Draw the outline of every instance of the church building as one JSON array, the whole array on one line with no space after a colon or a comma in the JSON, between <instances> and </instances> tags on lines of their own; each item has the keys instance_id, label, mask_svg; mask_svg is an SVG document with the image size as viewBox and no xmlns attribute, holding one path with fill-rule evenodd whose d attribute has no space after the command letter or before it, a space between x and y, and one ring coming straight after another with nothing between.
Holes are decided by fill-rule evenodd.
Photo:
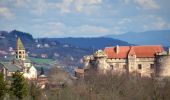
<instances>
[{"instance_id":1,"label":"church building","mask_svg":"<svg viewBox=\"0 0 170 100\"><path fill-rule=\"evenodd\" d=\"M37 72L36 68L32 65L30 60L29 60L27 55L26 52L26 51L22 42L20 38L17 38L16 45L15 54L16 52L14 59L10 62L0 62L0 71L4 73L4 77L5 79L13 75L11 74L14 73L17 71L21 72L26 79L33 80L37 79Z\"/></svg>"}]
</instances>

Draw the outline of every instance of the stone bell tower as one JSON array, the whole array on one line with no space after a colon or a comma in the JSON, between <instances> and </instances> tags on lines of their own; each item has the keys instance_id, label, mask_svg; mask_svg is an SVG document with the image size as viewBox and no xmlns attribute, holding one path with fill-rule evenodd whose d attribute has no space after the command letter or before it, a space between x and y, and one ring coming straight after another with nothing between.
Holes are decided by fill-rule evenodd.
<instances>
[{"instance_id":1,"label":"stone bell tower","mask_svg":"<svg viewBox=\"0 0 170 100\"><path fill-rule=\"evenodd\" d=\"M16 43L16 59L23 60L25 60L25 49L23 44L20 38L18 36Z\"/></svg>"}]
</instances>

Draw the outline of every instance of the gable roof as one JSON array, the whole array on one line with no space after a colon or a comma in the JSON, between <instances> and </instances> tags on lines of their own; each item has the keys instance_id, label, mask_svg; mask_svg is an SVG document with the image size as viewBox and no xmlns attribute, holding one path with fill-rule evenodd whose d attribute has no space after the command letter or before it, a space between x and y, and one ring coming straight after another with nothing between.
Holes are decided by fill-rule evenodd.
<instances>
[{"instance_id":1,"label":"gable roof","mask_svg":"<svg viewBox=\"0 0 170 100\"><path fill-rule=\"evenodd\" d=\"M10 72L12 72L21 71L22 69L15 65L9 62L1 62L0 65L1 67L5 67L5 69L6 69Z\"/></svg>"},{"instance_id":2,"label":"gable roof","mask_svg":"<svg viewBox=\"0 0 170 100\"><path fill-rule=\"evenodd\" d=\"M164 50L162 46L158 45L154 46L132 46L130 51L129 53L129 55L130 55L134 52L137 58L144 58L142 57L146 58L150 58L155 57L155 54L158 53L165 51ZM132 51L133 49L133 52L130 52Z\"/></svg>"},{"instance_id":3,"label":"gable roof","mask_svg":"<svg viewBox=\"0 0 170 100\"><path fill-rule=\"evenodd\" d=\"M119 46L118 50L119 48L119 52L117 54L116 49L116 47L106 47L104 50L104 51L108 57L109 58L121 58L122 59L127 57L128 55L128 51L129 53L130 47L128 46Z\"/></svg>"},{"instance_id":4,"label":"gable roof","mask_svg":"<svg viewBox=\"0 0 170 100\"><path fill-rule=\"evenodd\" d=\"M128 57L128 55L136 55L137 58L151 58L155 57L155 54L158 53L163 52L164 50L162 46L160 45L151 45L149 46L119 46L118 48L116 47L106 47L104 50L104 51L108 57L108 58L112 59L116 58L117 59L124 59ZM116 49L119 49L117 53Z\"/></svg>"}]
</instances>

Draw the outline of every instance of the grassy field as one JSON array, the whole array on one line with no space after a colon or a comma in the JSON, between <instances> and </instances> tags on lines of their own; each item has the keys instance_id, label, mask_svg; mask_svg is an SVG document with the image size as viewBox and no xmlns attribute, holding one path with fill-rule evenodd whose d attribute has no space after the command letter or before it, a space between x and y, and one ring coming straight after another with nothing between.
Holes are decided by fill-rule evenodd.
<instances>
[{"instance_id":1,"label":"grassy field","mask_svg":"<svg viewBox=\"0 0 170 100\"><path fill-rule=\"evenodd\" d=\"M49 64L54 61L51 59L45 59L39 58L29 57L29 59L33 62L34 62L38 64Z\"/></svg>"}]
</instances>

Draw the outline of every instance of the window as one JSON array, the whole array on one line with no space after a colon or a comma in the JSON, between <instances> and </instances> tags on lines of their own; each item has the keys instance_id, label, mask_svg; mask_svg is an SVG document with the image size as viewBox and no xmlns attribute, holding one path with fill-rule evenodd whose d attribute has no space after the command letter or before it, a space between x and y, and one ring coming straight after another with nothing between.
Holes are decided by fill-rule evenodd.
<instances>
[{"instance_id":1,"label":"window","mask_svg":"<svg viewBox=\"0 0 170 100\"><path fill-rule=\"evenodd\" d=\"M19 54L21 54L21 51L19 51Z\"/></svg>"},{"instance_id":2,"label":"window","mask_svg":"<svg viewBox=\"0 0 170 100\"><path fill-rule=\"evenodd\" d=\"M154 64L150 64L150 69L154 69Z\"/></svg>"},{"instance_id":3,"label":"window","mask_svg":"<svg viewBox=\"0 0 170 100\"><path fill-rule=\"evenodd\" d=\"M138 64L138 69L142 69L142 65L140 64Z\"/></svg>"},{"instance_id":4,"label":"window","mask_svg":"<svg viewBox=\"0 0 170 100\"><path fill-rule=\"evenodd\" d=\"M113 65L110 65L110 66L113 71Z\"/></svg>"},{"instance_id":5,"label":"window","mask_svg":"<svg viewBox=\"0 0 170 100\"><path fill-rule=\"evenodd\" d=\"M19 55L19 58L21 58L21 55Z\"/></svg>"},{"instance_id":6,"label":"window","mask_svg":"<svg viewBox=\"0 0 170 100\"><path fill-rule=\"evenodd\" d=\"M126 65L127 64L123 65L123 69L126 69L127 68Z\"/></svg>"}]
</instances>

